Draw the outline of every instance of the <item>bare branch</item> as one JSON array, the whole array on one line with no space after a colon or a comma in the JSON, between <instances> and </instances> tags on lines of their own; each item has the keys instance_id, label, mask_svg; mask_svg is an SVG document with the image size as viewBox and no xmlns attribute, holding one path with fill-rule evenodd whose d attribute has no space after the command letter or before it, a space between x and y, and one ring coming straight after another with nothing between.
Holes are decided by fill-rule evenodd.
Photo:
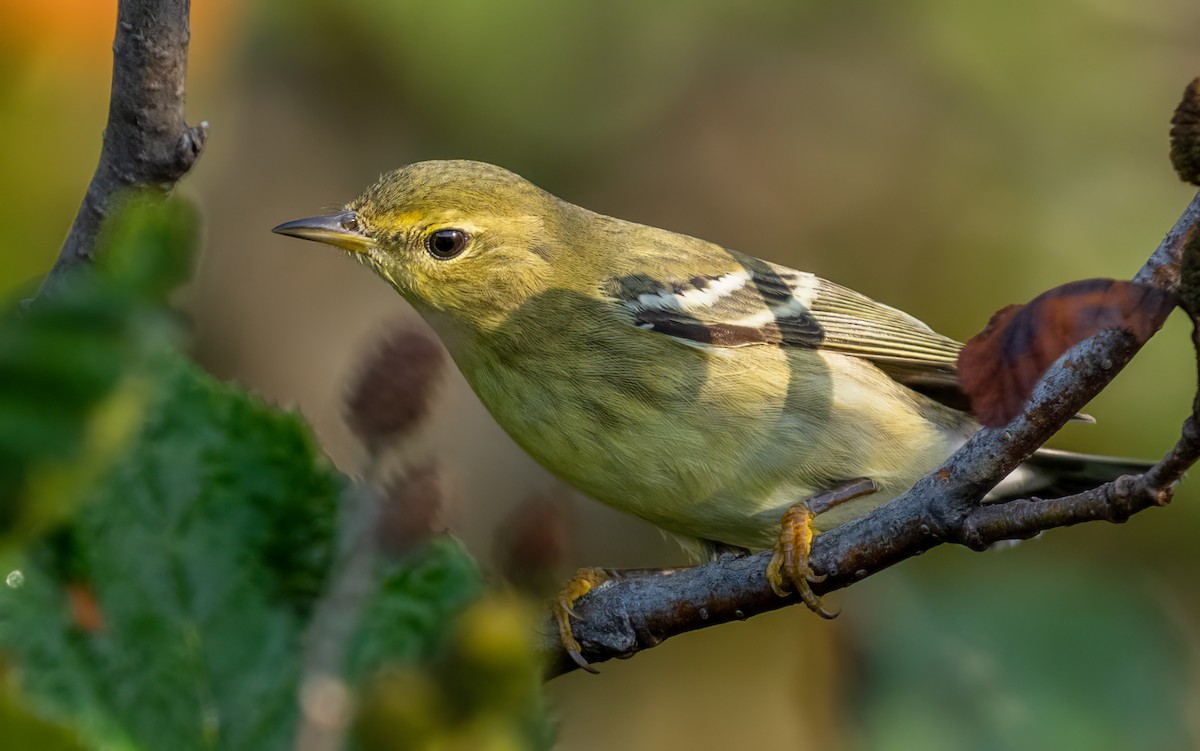
<instances>
[{"instance_id":1,"label":"bare branch","mask_svg":"<svg viewBox=\"0 0 1200 751\"><path fill-rule=\"evenodd\" d=\"M128 189L146 189L167 192L194 165L207 137L207 122L191 128L184 120L184 101L189 25L190 0L120 0L113 51L114 61L109 111L99 163L55 264L43 282L40 294L51 294L72 271L91 262L101 224L112 209L114 197Z\"/></svg>"},{"instance_id":2,"label":"bare branch","mask_svg":"<svg viewBox=\"0 0 1200 751\"><path fill-rule=\"evenodd\" d=\"M1184 425L1183 436L1169 454L1145 474L1123 478L1089 492L1050 501L1032 499L980 506L980 500L1004 477L1038 448L1109 383L1141 348L1127 332L1109 329L1075 347L1046 373L1024 413L1004 428L979 430L957 453L904 494L865 517L817 536L810 561L815 572L828 578L812 587L819 594L842 588L947 541L979 549L1002 540L1029 537L1043 530L1098 519L1121 522L1144 508L1169 502L1175 482L1200 456L1200 418L1195 413ZM741 557L728 556L700 567L607 582L574 603L574 634L583 647L583 657L591 663L630 656L675 635L773 610L798 601L776 596L764 576L772 551ZM1178 293L1185 255L1194 233L1200 238L1200 197L1198 193L1134 280ZM548 678L577 668L562 646L549 616L543 627ZM1182 295L1186 308L1191 290Z\"/></svg>"}]
</instances>

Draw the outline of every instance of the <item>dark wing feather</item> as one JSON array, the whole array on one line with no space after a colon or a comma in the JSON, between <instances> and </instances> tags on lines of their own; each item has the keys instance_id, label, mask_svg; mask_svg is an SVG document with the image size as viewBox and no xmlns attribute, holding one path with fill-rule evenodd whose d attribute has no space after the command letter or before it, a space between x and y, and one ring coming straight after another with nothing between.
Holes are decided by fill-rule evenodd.
<instances>
[{"instance_id":1,"label":"dark wing feather","mask_svg":"<svg viewBox=\"0 0 1200 751\"><path fill-rule=\"evenodd\" d=\"M729 251L733 263L726 273L657 279L644 274L610 278L601 291L623 311L633 325L697 347L733 347L760 345L827 350L870 361L897 382L955 410L969 411L969 401L958 386L957 359L963 344L939 334L914 317L841 286L809 274ZM1075 420L1094 422L1093 418L1080 413Z\"/></svg>"},{"instance_id":2,"label":"dark wing feather","mask_svg":"<svg viewBox=\"0 0 1200 751\"><path fill-rule=\"evenodd\" d=\"M655 279L645 274L612 278L602 291L625 311L634 326L666 335L693 346L738 347L752 344L827 350L870 360L895 380L954 408L963 409L967 403L958 389L955 366L960 344L931 330L928 326L907 314L823 279L747 256L730 253L737 265L724 274L693 276L683 279Z\"/></svg>"}]
</instances>

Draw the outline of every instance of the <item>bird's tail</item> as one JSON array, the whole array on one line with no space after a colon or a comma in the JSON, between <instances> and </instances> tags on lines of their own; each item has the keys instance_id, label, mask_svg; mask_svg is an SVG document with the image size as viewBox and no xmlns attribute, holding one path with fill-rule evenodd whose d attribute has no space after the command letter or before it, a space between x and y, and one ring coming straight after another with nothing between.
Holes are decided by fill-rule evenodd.
<instances>
[{"instance_id":1,"label":"bird's tail","mask_svg":"<svg viewBox=\"0 0 1200 751\"><path fill-rule=\"evenodd\" d=\"M1035 496L1048 498L1064 496L1085 491L1128 474L1137 474L1146 471L1154 463L1141 460L1086 454L1043 448L1036 452L986 496L986 502L996 502L1023 497Z\"/></svg>"}]
</instances>

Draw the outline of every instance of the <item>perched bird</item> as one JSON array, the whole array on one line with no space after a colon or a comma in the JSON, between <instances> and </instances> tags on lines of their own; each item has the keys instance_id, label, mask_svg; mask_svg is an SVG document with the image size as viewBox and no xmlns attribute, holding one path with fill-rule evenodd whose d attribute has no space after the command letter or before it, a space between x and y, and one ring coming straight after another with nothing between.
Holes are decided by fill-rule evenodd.
<instances>
[{"instance_id":1,"label":"perched bird","mask_svg":"<svg viewBox=\"0 0 1200 751\"><path fill-rule=\"evenodd\" d=\"M273 231L330 244L348 251L393 286L432 326L485 406L520 446L555 475L606 504L638 516L705 549L777 549L769 576L777 590L792 588L821 613L810 586L807 550L812 534L856 518L902 493L944 460L977 428L957 387L955 365L961 345L902 312L834 283L689 236L608 217L565 202L501 167L470 161L429 161L391 171L341 212L282 224ZM1139 468L1116 460L1044 451L1008 479L1011 492L1041 492L1066 475L1065 487L1099 482ZM594 574L567 588L560 617L564 643L579 657L566 614L572 601L598 580ZM836 502L812 509L803 502L822 493Z\"/></svg>"}]
</instances>

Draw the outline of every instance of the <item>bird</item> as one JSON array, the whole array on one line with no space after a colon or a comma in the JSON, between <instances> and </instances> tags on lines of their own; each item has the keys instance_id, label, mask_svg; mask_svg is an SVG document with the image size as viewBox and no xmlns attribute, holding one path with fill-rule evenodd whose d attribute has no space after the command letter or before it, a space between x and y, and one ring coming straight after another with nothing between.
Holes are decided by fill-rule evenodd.
<instances>
[{"instance_id":1,"label":"bird","mask_svg":"<svg viewBox=\"0 0 1200 751\"><path fill-rule=\"evenodd\" d=\"M650 522L678 538L699 558L727 551L775 550L767 576L779 595L794 591L817 613L830 616L810 587L817 577L807 563L813 536L856 519L901 494L939 465L979 428L957 383L956 364L962 345L908 314L833 282L691 236L606 216L560 199L507 169L473 160L421 161L384 174L360 196L337 212L279 224L273 232L328 244L346 251L392 286L429 323L487 410L521 448L552 473L594 499ZM1144 468L1137 462L1042 449L1001 483L991 497L1088 487ZM594 569L581 571L560 596L557 618L563 643L575 661L587 667L570 627L571 604L611 574Z\"/></svg>"}]
</instances>

